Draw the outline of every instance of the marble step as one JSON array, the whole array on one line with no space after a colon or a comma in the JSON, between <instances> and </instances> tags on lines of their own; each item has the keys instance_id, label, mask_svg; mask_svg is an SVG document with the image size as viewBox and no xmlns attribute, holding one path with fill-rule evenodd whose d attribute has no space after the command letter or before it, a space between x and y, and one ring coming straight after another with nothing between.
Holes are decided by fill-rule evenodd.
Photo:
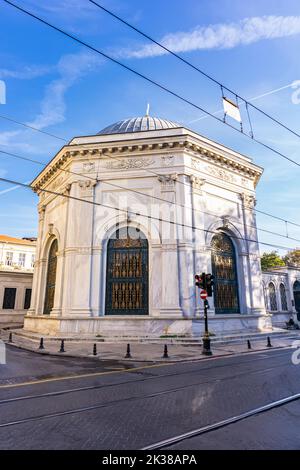
<instances>
[{"instance_id":1,"label":"marble step","mask_svg":"<svg viewBox=\"0 0 300 470\"><path fill-rule=\"evenodd\" d=\"M12 329L13 336L37 341L42 337L48 341L59 341L63 339L74 342L97 342L120 343L133 343L137 342L152 343L171 343L185 345L196 345L202 343L202 337L188 336L171 336L173 335L156 337L152 336L134 336L130 335L116 336L84 335L79 338L66 334L55 337L28 332L21 330ZM284 330L279 329L268 332L260 332L256 331L237 333L229 333L225 335L211 336L211 344L230 344L246 342L249 338L250 341L267 340L268 335L271 339L292 338L300 338L300 331L294 330ZM8 335L8 330L4 334Z\"/></svg>"}]
</instances>

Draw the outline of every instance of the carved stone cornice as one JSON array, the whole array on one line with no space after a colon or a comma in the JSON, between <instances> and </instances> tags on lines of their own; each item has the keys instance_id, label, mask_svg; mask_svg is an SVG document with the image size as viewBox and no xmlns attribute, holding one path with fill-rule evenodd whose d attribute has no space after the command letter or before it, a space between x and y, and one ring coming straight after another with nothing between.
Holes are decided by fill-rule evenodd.
<instances>
[{"instance_id":1,"label":"carved stone cornice","mask_svg":"<svg viewBox=\"0 0 300 470\"><path fill-rule=\"evenodd\" d=\"M238 161L238 154L234 157L224 148L226 155L222 154L222 150L210 150L201 143L199 137L199 144L196 138L188 135L180 135L166 138L157 137L142 143L130 141L130 145L124 141L123 143L119 141L107 143L93 143L65 146L33 182L32 185L34 191L38 191L39 187L43 187L48 181L68 160L76 158L79 161L85 158L100 158L111 157L116 154L132 154L132 158L129 163L116 161L107 167L119 169L126 168L139 168L140 163L134 162L141 162L141 153L148 156L152 153L164 152L166 154L161 157L160 163L164 166L172 166L174 159L174 155L168 155L168 152L181 151L185 151L192 155L192 166L198 164L194 162L207 161L252 180L256 184L262 172L261 169L252 163L242 160ZM84 162L83 172L89 172L94 170L93 162ZM155 154L156 161L160 162ZM221 172L218 177L222 177Z\"/></svg>"}]
</instances>

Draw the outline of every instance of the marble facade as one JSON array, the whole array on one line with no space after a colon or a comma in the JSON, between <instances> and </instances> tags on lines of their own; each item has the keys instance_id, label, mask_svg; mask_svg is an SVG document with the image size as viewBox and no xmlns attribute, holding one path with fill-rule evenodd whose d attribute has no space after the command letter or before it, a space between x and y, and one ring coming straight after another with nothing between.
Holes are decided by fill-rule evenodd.
<instances>
[{"instance_id":1,"label":"marble facade","mask_svg":"<svg viewBox=\"0 0 300 470\"><path fill-rule=\"evenodd\" d=\"M271 327L270 316L265 307L255 215L255 189L263 170L248 158L183 127L174 124L158 126L155 121L153 126L117 132L110 131L92 136L74 138L64 146L32 183L32 187L39 197L39 228L31 307L25 318L24 329L45 334L97 334L105 336L160 336L164 334L199 334L203 329L203 306L194 282L194 273L211 272L211 243L214 233L223 232L230 237L235 248L240 314L216 315L213 297L209 303L210 330L215 334L248 329L267 329ZM106 283L107 243L117 229L126 226L138 228L146 236L149 246L149 315L106 316ZM54 304L49 316L43 314L44 309L49 249L55 238L58 243Z\"/></svg>"}]
</instances>

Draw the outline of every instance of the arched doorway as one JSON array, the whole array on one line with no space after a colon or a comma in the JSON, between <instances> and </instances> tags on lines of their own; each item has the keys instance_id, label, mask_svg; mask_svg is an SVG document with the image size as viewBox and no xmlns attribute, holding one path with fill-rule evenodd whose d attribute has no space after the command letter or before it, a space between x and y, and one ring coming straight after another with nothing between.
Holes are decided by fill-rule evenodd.
<instances>
[{"instance_id":1,"label":"arched doorway","mask_svg":"<svg viewBox=\"0 0 300 470\"><path fill-rule=\"evenodd\" d=\"M44 307L44 314L50 314L54 304L55 287L56 279L57 258L58 244L56 238L52 243L49 250L47 271L46 286L45 298Z\"/></svg>"},{"instance_id":2,"label":"arched doorway","mask_svg":"<svg viewBox=\"0 0 300 470\"><path fill-rule=\"evenodd\" d=\"M211 245L212 247L212 272L215 278L214 295L215 314L232 314L239 313L239 304L237 275L236 264L236 258L235 249L230 237L221 232L213 237Z\"/></svg>"},{"instance_id":3,"label":"arched doorway","mask_svg":"<svg viewBox=\"0 0 300 470\"><path fill-rule=\"evenodd\" d=\"M293 286L293 291L295 306L296 312L297 310L297 319L300 320L300 282L296 280Z\"/></svg>"},{"instance_id":4,"label":"arched doorway","mask_svg":"<svg viewBox=\"0 0 300 470\"><path fill-rule=\"evenodd\" d=\"M148 242L145 236L140 230L133 227L124 227L116 231L109 241L107 247L106 287L106 315L148 315Z\"/></svg>"}]
</instances>

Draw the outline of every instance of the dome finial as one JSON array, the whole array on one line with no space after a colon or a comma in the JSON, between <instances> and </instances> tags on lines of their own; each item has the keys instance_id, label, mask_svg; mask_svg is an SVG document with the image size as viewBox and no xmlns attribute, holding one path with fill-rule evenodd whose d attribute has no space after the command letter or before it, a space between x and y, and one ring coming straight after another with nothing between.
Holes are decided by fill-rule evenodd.
<instances>
[{"instance_id":1,"label":"dome finial","mask_svg":"<svg viewBox=\"0 0 300 470\"><path fill-rule=\"evenodd\" d=\"M151 104L147 103L146 114L147 118L149 115L150 109L150 105Z\"/></svg>"}]
</instances>

